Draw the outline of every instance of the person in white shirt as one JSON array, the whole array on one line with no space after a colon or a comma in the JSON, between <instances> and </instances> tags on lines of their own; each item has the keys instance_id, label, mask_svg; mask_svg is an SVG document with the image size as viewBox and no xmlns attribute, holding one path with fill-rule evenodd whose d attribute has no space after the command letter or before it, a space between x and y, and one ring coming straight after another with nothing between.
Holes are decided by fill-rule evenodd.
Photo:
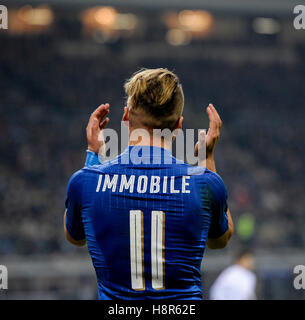
<instances>
[{"instance_id":1,"label":"person in white shirt","mask_svg":"<svg viewBox=\"0 0 305 320\"><path fill-rule=\"evenodd\" d=\"M210 300L256 300L256 295L255 291L256 289L256 276L253 271L254 267L254 257L252 253L248 250L244 250L238 254L234 264L223 270L213 284L210 289Z\"/></svg>"}]
</instances>

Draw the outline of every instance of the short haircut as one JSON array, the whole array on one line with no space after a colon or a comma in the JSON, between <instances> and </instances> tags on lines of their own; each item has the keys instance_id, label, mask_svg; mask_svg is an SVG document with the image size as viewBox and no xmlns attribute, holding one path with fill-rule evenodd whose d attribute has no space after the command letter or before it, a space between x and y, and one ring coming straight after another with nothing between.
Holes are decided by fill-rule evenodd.
<instances>
[{"instance_id":1,"label":"short haircut","mask_svg":"<svg viewBox=\"0 0 305 320\"><path fill-rule=\"evenodd\" d=\"M164 68L159 68L155 69L142 69L134 74L131 78L127 80L124 87L127 94L127 105L130 111L130 115L129 119L134 127L144 127L148 129L168 129L173 130L180 116L181 116L184 105L184 96L182 87L177 76L172 72Z\"/></svg>"}]
</instances>

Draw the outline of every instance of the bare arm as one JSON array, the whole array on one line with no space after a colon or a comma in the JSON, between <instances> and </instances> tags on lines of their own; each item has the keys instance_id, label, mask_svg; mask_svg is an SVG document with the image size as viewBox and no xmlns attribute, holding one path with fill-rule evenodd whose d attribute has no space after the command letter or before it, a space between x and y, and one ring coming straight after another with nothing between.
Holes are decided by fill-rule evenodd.
<instances>
[{"instance_id":1,"label":"bare arm","mask_svg":"<svg viewBox=\"0 0 305 320\"><path fill-rule=\"evenodd\" d=\"M95 153L104 155L105 151L105 143L104 139L103 130L106 126L109 121L109 117L105 117L109 114L109 104L101 104L91 115L86 129L88 145L88 150ZM66 223L67 213L67 209L64 214L64 229L65 235L68 241L74 245L79 246L84 246L86 243L86 239L75 240L71 235L67 229ZM73 219L74 214L77 214L77 209L75 212L72 205L72 209L70 208L71 212L68 210L68 219ZM72 203L76 200L74 198L73 202L70 198L68 201L72 201Z\"/></svg>"},{"instance_id":2,"label":"bare arm","mask_svg":"<svg viewBox=\"0 0 305 320\"><path fill-rule=\"evenodd\" d=\"M212 104L210 104L207 109L207 112L209 117L210 127L208 131L207 135L202 131L199 136L199 140L195 147L195 153L196 155L200 154L200 148L206 148L205 159L199 159L198 166L204 166L211 171L216 173L216 167L214 157L214 153L220 134L222 122L216 110ZM207 244L208 248L213 249L220 249L226 247L234 231L234 226L231 214L229 208L227 211L228 220L228 224L229 228L221 237L217 238L207 238Z\"/></svg>"}]
</instances>

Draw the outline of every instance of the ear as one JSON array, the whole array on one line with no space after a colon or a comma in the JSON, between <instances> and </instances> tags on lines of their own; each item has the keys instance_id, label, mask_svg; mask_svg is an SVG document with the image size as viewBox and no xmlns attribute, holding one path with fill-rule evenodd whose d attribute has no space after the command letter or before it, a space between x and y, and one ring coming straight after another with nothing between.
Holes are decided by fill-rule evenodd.
<instances>
[{"instance_id":1,"label":"ear","mask_svg":"<svg viewBox=\"0 0 305 320\"><path fill-rule=\"evenodd\" d=\"M174 141L174 140L177 135L179 131L177 132L175 132L175 130L179 130L182 129L183 118L184 117L180 116L176 123L176 124L173 130L172 141Z\"/></svg>"},{"instance_id":2,"label":"ear","mask_svg":"<svg viewBox=\"0 0 305 320\"><path fill-rule=\"evenodd\" d=\"M182 117L181 115L177 121L176 126L175 124L174 130L178 129L182 129L183 119L184 119L183 116Z\"/></svg>"},{"instance_id":3,"label":"ear","mask_svg":"<svg viewBox=\"0 0 305 320\"><path fill-rule=\"evenodd\" d=\"M122 119L122 121L129 121L129 109L126 105L124 108L124 113Z\"/></svg>"}]
</instances>

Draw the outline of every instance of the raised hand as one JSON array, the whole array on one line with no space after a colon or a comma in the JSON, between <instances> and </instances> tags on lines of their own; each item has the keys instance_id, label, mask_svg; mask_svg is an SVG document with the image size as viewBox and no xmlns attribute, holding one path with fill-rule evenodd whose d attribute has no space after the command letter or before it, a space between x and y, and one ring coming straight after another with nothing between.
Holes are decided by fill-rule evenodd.
<instances>
[{"instance_id":1,"label":"raised hand","mask_svg":"<svg viewBox=\"0 0 305 320\"><path fill-rule=\"evenodd\" d=\"M213 156L216 145L219 139L222 125L222 122L220 117L214 106L210 103L206 111L207 111L209 119L209 128L208 132L206 136L206 153L207 159L209 156Z\"/></svg>"},{"instance_id":2,"label":"raised hand","mask_svg":"<svg viewBox=\"0 0 305 320\"><path fill-rule=\"evenodd\" d=\"M101 104L91 115L86 129L88 146L88 150L89 150L96 153L97 154L99 153L104 154L105 152L105 143L103 134L103 130L106 126L109 121L109 118L104 118L108 115L110 106L107 102L107 104Z\"/></svg>"},{"instance_id":3,"label":"raised hand","mask_svg":"<svg viewBox=\"0 0 305 320\"><path fill-rule=\"evenodd\" d=\"M206 110L207 113L209 118L209 127L208 132L206 135L204 131L200 132L199 137L199 141L196 143L194 152L197 157L199 152L198 152L200 148L206 147L206 159L213 158L216 145L219 139L222 125L222 122L220 117L214 106L210 103ZM201 142L205 141L205 144ZM202 151L201 154L203 154Z\"/></svg>"}]
</instances>

